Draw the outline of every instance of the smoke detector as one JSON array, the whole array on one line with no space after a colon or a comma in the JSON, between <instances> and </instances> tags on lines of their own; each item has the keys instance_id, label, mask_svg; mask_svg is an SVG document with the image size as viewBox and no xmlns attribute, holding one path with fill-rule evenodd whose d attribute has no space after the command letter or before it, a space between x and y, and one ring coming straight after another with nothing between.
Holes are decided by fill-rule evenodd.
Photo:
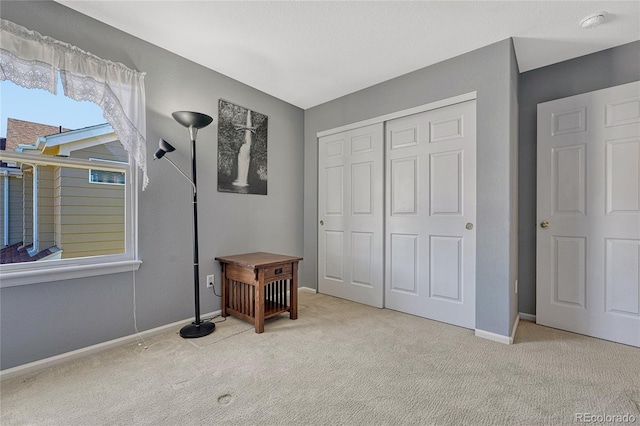
<instances>
[{"instance_id":1,"label":"smoke detector","mask_svg":"<svg viewBox=\"0 0 640 426\"><path fill-rule=\"evenodd\" d=\"M603 11L597 13L591 14L587 16L580 20L579 24L580 24L581 28L586 29L594 28L600 25L604 20L607 15L607 12Z\"/></svg>"}]
</instances>

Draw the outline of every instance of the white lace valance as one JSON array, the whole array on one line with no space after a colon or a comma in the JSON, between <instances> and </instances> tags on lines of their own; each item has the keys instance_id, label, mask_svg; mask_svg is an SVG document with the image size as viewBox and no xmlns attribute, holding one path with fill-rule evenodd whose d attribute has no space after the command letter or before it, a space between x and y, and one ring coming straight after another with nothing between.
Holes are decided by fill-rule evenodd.
<instances>
[{"instance_id":1,"label":"white lace valance","mask_svg":"<svg viewBox=\"0 0 640 426\"><path fill-rule=\"evenodd\" d=\"M42 88L56 95L57 75L59 71L66 96L78 101L87 100L95 103L102 108L104 117L116 132L123 146L130 154L143 174L143 190L148 184L146 153L146 115L144 81L144 73L132 70L122 64L105 60L71 45L40 34L6 20L0 18L0 79L8 80L27 88Z\"/></svg>"}]
</instances>

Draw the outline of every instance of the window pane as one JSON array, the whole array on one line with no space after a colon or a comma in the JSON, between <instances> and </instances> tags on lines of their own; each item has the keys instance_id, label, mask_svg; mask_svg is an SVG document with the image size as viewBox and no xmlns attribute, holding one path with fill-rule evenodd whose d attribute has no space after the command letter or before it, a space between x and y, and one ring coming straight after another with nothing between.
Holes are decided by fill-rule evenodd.
<instances>
[{"instance_id":1,"label":"window pane","mask_svg":"<svg viewBox=\"0 0 640 426\"><path fill-rule=\"evenodd\" d=\"M34 166L22 164L22 176L12 176L8 178L10 188L14 188L13 197L9 199L8 214L18 224L10 224L10 228L18 227L22 232L14 233L12 244L2 250L2 264L57 259L63 259L114 254L121 254L125 252L125 187L121 185L92 185L87 178L87 170L83 169L55 166ZM2 207L2 215L6 214L3 202ZM34 201L33 193L38 194Z\"/></svg>"},{"instance_id":2,"label":"window pane","mask_svg":"<svg viewBox=\"0 0 640 426\"><path fill-rule=\"evenodd\" d=\"M125 177L124 173L118 172L100 170L90 169L90 182L93 183L115 184L124 185L125 183Z\"/></svg>"}]
</instances>

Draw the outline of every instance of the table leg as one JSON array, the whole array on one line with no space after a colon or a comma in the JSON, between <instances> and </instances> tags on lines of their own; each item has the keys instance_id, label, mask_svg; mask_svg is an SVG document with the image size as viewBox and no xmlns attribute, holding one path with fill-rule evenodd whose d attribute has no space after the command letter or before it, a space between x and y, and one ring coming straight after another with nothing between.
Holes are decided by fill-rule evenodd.
<instances>
[{"instance_id":1,"label":"table leg","mask_svg":"<svg viewBox=\"0 0 640 426\"><path fill-rule=\"evenodd\" d=\"M227 300L228 296L227 291L226 266L226 263L221 263L222 274L221 283L221 317L228 317L227 310Z\"/></svg>"},{"instance_id":2,"label":"table leg","mask_svg":"<svg viewBox=\"0 0 640 426\"><path fill-rule=\"evenodd\" d=\"M293 320L297 319L298 315L297 309L298 299L298 262L293 262L292 267L292 276L290 292L290 319Z\"/></svg>"},{"instance_id":3,"label":"table leg","mask_svg":"<svg viewBox=\"0 0 640 426\"><path fill-rule=\"evenodd\" d=\"M262 267L258 272L258 280L257 284L255 288L255 319L254 317L255 325L255 332L260 333L264 332L264 314L265 316L264 307L265 298L264 289L264 270Z\"/></svg>"}]
</instances>

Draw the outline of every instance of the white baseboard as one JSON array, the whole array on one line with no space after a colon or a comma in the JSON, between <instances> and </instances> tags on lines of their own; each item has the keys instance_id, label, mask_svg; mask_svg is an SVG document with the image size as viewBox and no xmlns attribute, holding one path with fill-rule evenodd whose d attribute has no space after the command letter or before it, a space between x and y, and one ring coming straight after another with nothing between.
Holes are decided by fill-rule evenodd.
<instances>
[{"instance_id":1,"label":"white baseboard","mask_svg":"<svg viewBox=\"0 0 640 426\"><path fill-rule=\"evenodd\" d=\"M190 318L161 326L135 334L130 335L65 353L0 371L0 381L7 380L22 375L33 373L58 364L93 354L122 345L132 342L137 341L141 338L147 338L162 333L171 329L180 327L193 321L193 318ZM220 315L222 311L219 310L205 314L201 314L201 318L211 318ZM316 293L316 290L308 287L299 287L299 291Z\"/></svg>"},{"instance_id":2,"label":"white baseboard","mask_svg":"<svg viewBox=\"0 0 640 426\"><path fill-rule=\"evenodd\" d=\"M83 357L129 343L137 341L141 338L147 338L167 331L173 328L177 328L194 321L190 318L137 333L97 344L51 357L18 366L0 371L0 381L7 380L19 376L36 372L56 365L65 362ZM221 311L220 310L201 315L201 318L211 318L220 315Z\"/></svg>"},{"instance_id":3,"label":"white baseboard","mask_svg":"<svg viewBox=\"0 0 640 426\"><path fill-rule=\"evenodd\" d=\"M478 329L475 329L475 336L496 342L506 344L510 344L510 337Z\"/></svg>"},{"instance_id":4,"label":"white baseboard","mask_svg":"<svg viewBox=\"0 0 640 426\"><path fill-rule=\"evenodd\" d=\"M535 323L536 321L536 315L529 314L520 312L519 315L521 320L523 320L530 321Z\"/></svg>"},{"instance_id":5,"label":"white baseboard","mask_svg":"<svg viewBox=\"0 0 640 426\"><path fill-rule=\"evenodd\" d=\"M521 315L517 314L513 324L512 331L511 335L509 339L509 343L510 345L514 343L515 337L516 332L519 325L520 320L520 316Z\"/></svg>"},{"instance_id":6,"label":"white baseboard","mask_svg":"<svg viewBox=\"0 0 640 426\"><path fill-rule=\"evenodd\" d=\"M519 319L520 321L519 315L517 315L514 322L512 330L511 336L507 336L499 334L478 329L475 329L475 336L479 337L500 343L509 345L513 344L515 336L516 331L519 324Z\"/></svg>"}]
</instances>

